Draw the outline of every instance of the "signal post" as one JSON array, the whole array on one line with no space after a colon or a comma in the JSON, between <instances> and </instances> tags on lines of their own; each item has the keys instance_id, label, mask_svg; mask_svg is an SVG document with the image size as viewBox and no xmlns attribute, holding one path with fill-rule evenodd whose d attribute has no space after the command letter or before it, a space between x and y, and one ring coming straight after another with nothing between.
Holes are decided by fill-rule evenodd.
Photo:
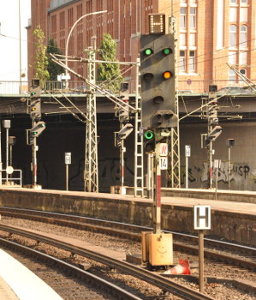
<instances>
[{"instance_id":1,"label":"signal post","mask_svg":"<svg viewBox=\"0 0 256 300\"><path fill-rule=\"evenodd\" d=\"M156 15L150 15L150 34L141 36L141 49L140 53L141 63L141 88L142 110L142 126L144 130L144 142L145 152L154 157L153 170L154 185L153 200L153 233L142 232L142 260L152 266L167 266L173 264L173 251L172 234L166 234L161 231L161 170L167 170L167 156L168 152L167 139L171 132L172 127L175 127L177 120L175 102L175 40L173 34L166 34L164 29L165 19L161 13ZM151 25L158 24L158 30L152 30Z\"/></svg>"},{"instance_id":2,"label":"signal post","mask_svg":"<svg viewBox=\"0 0 256 300\"><path fill-rule=\"evenodd\" d=\"M44 121L40 121L41 119L41 98L40 100L41 93L40 80L36 79L32 79L32 82L30 92L30 97L28 107L28 111L32 120L32 128L26 130L26 135L27 145L31 145L32 147L32 161L31 165L32 177L32 187L34 188L38 188L37 181L37 153L38 149L37 142L37 137L45 130L46 126Z\"/></svg>"}]
</instances>

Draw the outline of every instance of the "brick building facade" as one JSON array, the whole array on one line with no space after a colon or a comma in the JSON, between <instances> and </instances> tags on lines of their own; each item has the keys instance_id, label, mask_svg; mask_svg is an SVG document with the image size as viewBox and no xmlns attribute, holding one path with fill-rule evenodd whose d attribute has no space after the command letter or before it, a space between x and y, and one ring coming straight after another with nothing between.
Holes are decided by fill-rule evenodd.
<instances>
[{"instance_id":1,"label":"brick building facade","mask_svg":"<svg viewBox=\"0 0 256 300\"><path fill-rule=\"evenodd\" d=\"M148 13L165 13L167 17L173 14L176 18L176 29L178 41L177 52L178 89L195 92L203 92L208 90L208 84L215 83L219 87L240 85L241 81L227 65L227 63L234 66L249 78L255 81L255 45L256 21L255 17L256 9L256 2L252 0L214 0L208 1L194 0L57 0L31 0L32 14L31 25L28 29L29 41L33 40L33 30L39 24L45 33L47 39L52 38L56 41L58 46L64 54L66 38L73 24L82 15L101 10L107 10L107 12L99 15L85 17L77 24L69 43L69 55L84 56L84 49L91 45L91 37L96 35L97 47L101 41L103 33L110 33L117 43L118 47L118 60L123 61L136 61L138 54L138 43L140 35L148 32ZM33 78L33 42L29 42L28 45L29 79ZM85 66L77 63L68 64L80 74L85 74ZM134 72L124 74L127 81L134 77Z\"/></svg>"}]
</instances>

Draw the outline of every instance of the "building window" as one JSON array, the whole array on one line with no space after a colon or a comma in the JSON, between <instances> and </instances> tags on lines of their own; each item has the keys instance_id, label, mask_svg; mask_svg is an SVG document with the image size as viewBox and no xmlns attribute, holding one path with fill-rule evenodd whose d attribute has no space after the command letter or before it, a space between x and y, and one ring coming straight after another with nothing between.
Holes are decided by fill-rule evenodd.
<instances>
[{"instance_id":1,"label":"building window","mask_svg":"<svg viewBox=\"0 0 256 300\"><path fill-rule=\"evenodd\" d=\"M239 55L239 65L247 65L247 52L240 52Z\"/></svg>"},{"instance_id":2,"label":"building window","mask_svg":"<svg viewBox=\"0 0 256 300\"><path fill-rule=\"evenodd\" d=\"M237 65L237 52L229 52L228 57L228 61L230 65Z\"/></svg>"},{"instance_id":3,"label":"building window","mask_svg":"<svg viewBox=\"0 0 256 300\"><path fill-rule=\"evenodd\" d=\"M73 8L69 8L71 9L68 9L68 25L70 28L73 24L74 23L73 18Z\"/></svg>"},{"instance_id":4,"label":"building window","mask_svg":"<svg viewBox=\"0 0 256 300\"><path fill-rule=\"evenodd\" d=\"M237 26L235 25L231 25L230 28L230 47L236 47L237 41L236 43L237 35Z\"/></svg>"},{"instance_id":5,"label":"building window","mask_svg":"<svg viewBox=\"0 0 256 300\"><path fill-rule=\"evenodd\" d=\"M185 7L181 7L180 10L180 29L185 30L186 28L186 16L187 8Z\"/></svg>"},{"instance_id":6,"label":"building window","mask_svg":"<svg viewBox=\"0 0 256 300\"><path fill-rule=\"evenodd\" d=\"M194 33L190 33L189 36L189 45L192 46L196 46L196 34Z\"/></svg>"},{"instance_id":7,"label":"building window","mask_svg":"<svg viewBox=\"0 0 256 300\"><path fill-rule=\"evenodd\" d=\"M186 33L181 33L179 37L180 46L184 46L182 47L186 46Z\"/></svg>"},{"instance_id":8,"label":"building window","mask_svg":"<svg viewBox=\"0 0 256 300\"><path fill-rule=\"evenodd\" d=\"M248 4L248 0L241 0L241 4Z\"/></svg>"},{"instance_id":9,"label":"building window","mask_svg":"<svg viewBox=\"0 0 256 300\"><path fill-rule=\"evenodd\" d=\"M248 8L241 8L240 11L240 22L247 22L248 20Z\"/></svg>"},{"instance_id":10,"label":"building window","mask_svg":"<svg viewBox=\"0 0 256 300\"><path fill-rule=\"evenodd\" d=\"M230 3L233 4L237 4L237 0L230 0Z\"/></svg>"},{"instance_id":11,"label":"building window","mask_svg":"<svg viewBox=\"0 0 256 300\"><path fill-rule=\"evenodd\" d=\"M54 34L57 30L57 24L56 15L54 15L51 17L52 27L52 32L54 32Z\"/></svg>"},{"instance_id":12,"label":"building window","mask_svg":"<svg viewBox=\"0 0 256 300\"><path fill-rule=\"evenodd\" d=\"M190 7L190 23L189 25L190 29L196 29L196 7Z\"/></svg>"},{"instance_id":13,"label":"building window","mask_svg":"<svg viewBox=\"0 0 256 300\"><path fill-rule=\"evenodd\" d=\"M240 48L247 48L247 27L246 25L242 25L240 29Z\"/></svg>"},{"instance_id":14,"label":"building window","mask_svg":"<svg viewBox=\"0 0 256 300\"><path fill-rule=\"evenodd\" d=\"M179 65L179 71L183 73L187 72L186 71L186 52L182 50L181 52L180 50Z\"/></svg>"},{"instance_id":15,"label":"building window","mask_svg":"<svg viewBox=\"0 0 256 300\"><path fill-rule=\"evenodd\" d=\"M232 22L236 22L237 20L237 8L236 7L232 7L230 8L229 21Z\"/></svg>"},{"instance_id":16,"label":"building window","mask_svg":"<svg viewBox=\"0 0 256 300\"><path fill-rule=\"evenodd\" d=\"M96 10L98 11L102 10L102 6L103 8L102 4L102 0L97 0L96 5Z\"/></svg>"},{"instance_id":17,"label":"building window","mask_svg":"<svg viewBox=\"0 0 256 300\"><path fill-rule=\"evenodd\" d=\"M236 73L232 70L230 68L229 73L229 81L235 81L236 79Z\"/></svg>"},{"instance_id":18,"label":"building window","mask_svg":"<svg viewBox=\"0 0 256 300\"><path fill-rule=\"evenodd\" d=\"M61 12L60 15L60 30L65 29L65 12Z\"/></svg>"},{"instance_id":19,"label":"building window","mask_svg":"<svg viewBox=\"0 0 256 300\"><path fill-rule=\"evenodd\" d=\"M195 51L189 51L189 73L194 73L196 69L195 62Z\"/></svg>"},{"instance_id":20,"label":"building window","mask_svg":"<svg viewBox=\"0 0 256 300\"><path fill-rule=\"evenodd\" d=\"M197 2L197 0L190 0L190 5L193 5L194 3L194 6Z\"/></svg>"}]
</instances>

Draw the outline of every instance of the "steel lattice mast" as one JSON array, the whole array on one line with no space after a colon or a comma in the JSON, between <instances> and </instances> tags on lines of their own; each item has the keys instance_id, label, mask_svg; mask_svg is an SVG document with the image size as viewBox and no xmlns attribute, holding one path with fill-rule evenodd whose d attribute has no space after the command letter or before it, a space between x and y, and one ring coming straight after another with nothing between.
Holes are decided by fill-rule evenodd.
<instances>
[{"instance_id":1,"label":"steel lattice mast","mask_svg":"<svg viewBox=\"0 0 256 300\"><path fill-rule=\"evenodd\" d=\"M179 188L181 187L180 178L180 143L179 120L179 101L178 94L176 91L175 98L175 113L177 117L176 127L175 125L171 130L171 133L169 139L170 145L170 149L169 156L171 164L170 165L170 169L168 173L170 182L171 183L171 187L175 188ZM176 27L176 20L173 16L169 19L170 23L169 29L170 33L174 34L175 38L174 48L175 62L175 85L177 91L177 86L178 82L177 77L178 72L177 67L177 50Z\"/></svg>"},{"instance_id":2,"label":"steel lattice mast","mask_svg":"<svg viewBox=\"0 0 256 300\"><path fill-rule=\"evenodd\" d=\"M98 192L99 189L98 184L98 157L97 134L97 125L96 102L96 92L94 87L96 80L95 56L96 51L95 46L95 39L93 39L93 47L89 48L88 53L88 81L93 84L88 85L89 93L87 97L86 118L86 123L85 146L85 158L84 181L84 190L88 192Z\"/></svg>"}]
</instances>

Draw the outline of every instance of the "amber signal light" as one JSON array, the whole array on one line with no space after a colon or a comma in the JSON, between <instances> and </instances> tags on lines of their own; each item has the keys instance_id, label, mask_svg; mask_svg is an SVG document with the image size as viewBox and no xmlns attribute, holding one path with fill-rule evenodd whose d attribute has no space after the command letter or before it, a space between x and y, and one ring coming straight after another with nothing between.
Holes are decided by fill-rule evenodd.
<instances>
[{"instance_id":1,"label":"amber signal light","mask_svg":"<svg viewBox=\"0 0 256 300\"><path fill-rule=\"evenodd\" d=\"M162 77L165 79L170 79L172 77L172 73L170 71L166 71L162 73Z\"/></svg>"}]
</instances>

